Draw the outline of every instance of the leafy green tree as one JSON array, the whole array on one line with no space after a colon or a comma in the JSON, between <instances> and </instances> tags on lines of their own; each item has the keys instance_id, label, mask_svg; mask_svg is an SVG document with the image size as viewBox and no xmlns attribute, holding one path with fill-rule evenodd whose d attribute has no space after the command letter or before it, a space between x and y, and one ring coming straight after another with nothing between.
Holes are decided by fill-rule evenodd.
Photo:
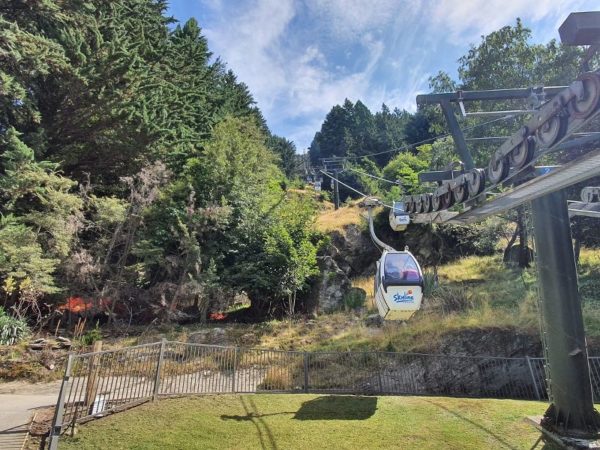
<instances>
[{"instance_id":1,"label":"leafy green tree","mask_svg":"<svg viewBox=\"0 0 600 450\"><path fill-rule=\"evenodd\" d=\"M273 135L267 139L267 147L278 157L277 164L286 176L286 177L290 179L297 173L298 163L295 144L291 141L285 138Z\"/></svg>"},{"instance_id":2,"label":"leafy green tree","mask_svg":"<svg viewBox=\"0 0 600 450\"><path fill-rule=\"evenodd\" d=\"M418 174L428 169L430 165L432 148L431 144L427 144L417 147L416 153L408 152L403 152L399 154L390 161L383 170L383 176L388 179L393 180L401 180L403 191L407 194L412 194L422 192L423 188L418 181Z\"/></svg>"}]
</instances>

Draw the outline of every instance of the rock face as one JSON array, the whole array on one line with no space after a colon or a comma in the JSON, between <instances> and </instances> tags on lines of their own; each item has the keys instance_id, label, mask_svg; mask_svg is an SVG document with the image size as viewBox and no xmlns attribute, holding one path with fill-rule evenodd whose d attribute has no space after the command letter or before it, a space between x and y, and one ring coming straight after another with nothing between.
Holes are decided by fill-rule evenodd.
<instances>
[{"instance_id":1,"label":"rock face","mask_svg":"<svg viewBox=\"0 0 600 450\"><path fill-rule=\"evenodd\" d=\"M308 311L323 313L328 313L342 309L346 306L344 300L354 298L350 277L371 275L375 270L375 262L379 257L379 253L372 243L367 232L355 225L350 225L342 232L337 231L332 233L330 243L319 253L318 260L320 274L313 283L310 298L306 303Z\"/></svg>"},{"instance_id":2,"label":"rock face","mask_svg":"<svg viewBox=\"0 0 600 450\"><path fill-rule=\"evenodd\" d=\"M371 241L368 232L355 225L351 225L346 227L344 232L334 232L331 236L331 242L327 249L325 249L325 253L333 258L337 264L345 273L349 277L372 275L375 271L375 262L380 257L380 253Z\"/></svg>"},{"instance_id":3,"label":"rock face","mask_svg":"<svg viewBox=\"0 0 600 450\"><path fill-rule=\"evenodd\" d=\"M349 279L347 275L337 264L333 257L329 256L319 256L318 261L320 272L318 279L314 282L311 296L315 306L316 311L327 313L342 309L344 305L344 298L352 287Z\"/></svg>"}]
</instances>

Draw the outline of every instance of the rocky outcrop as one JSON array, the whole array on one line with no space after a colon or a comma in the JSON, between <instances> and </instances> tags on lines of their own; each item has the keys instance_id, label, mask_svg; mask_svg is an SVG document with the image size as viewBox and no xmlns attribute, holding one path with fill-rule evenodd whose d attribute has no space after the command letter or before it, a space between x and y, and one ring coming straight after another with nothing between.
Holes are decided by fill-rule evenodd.
<instances>
[{"instance_id":1,"label":"rocky outcrop","mask_svg":"<svg viewBox=\"0 0 600 450\"><path fill-rule=\"evenodd\" d=\"M188 336L187 342L191 343L200 344L206 344L225 345L229 344L226 331L222 328L214 327L216 328L207 328L193 333Z\"/></svg>"},{"instance_id":2,"label":"rocky outcrop","mask_svg":"<svg viewBox=\"0 0 600 450\"><path fill-rule=\"evenodd\" d=\"M314 283L311 296L314 304L316 312L322 312L326 313L342 309L344 306L344 299L352 287L351 283L347 275L337 264L333 257L327 255L318 257L318 262L320 271L320 275Z\"/></svg>"},{"instance_id":3,"label":"rocky outcrop","mask_svg":"<svg viewBox=\"0 0 600 450\"><path fill-rule=\"evenodd\" d=\"M350 225L342 232L337 231L332 233L330 244L324 249L324 253L332 257L340 268L350 277L372 275L375 271L375 262L380 256L380 252L373 244L368 233L356 225Z\"/></svg>"},{"instance_id":4,"label":"rocky outcrop","mask_svg":"<svg viewBox=\"0 0 600 450\"><path fill-rule=\"evenodd\" d=\"M375 270L375 263L380 254L364 230L356 225L350 225L342 231L336 231L331 234L331 240L320 252L318 259L318 264L320 272L319 276L314 279L310 293L304 301L306 311L316 313L327 313L343 309L347 306L345 302L346 298L352 301L357 295L349 278L373 274Z\"/></svg>"}]
</instances>

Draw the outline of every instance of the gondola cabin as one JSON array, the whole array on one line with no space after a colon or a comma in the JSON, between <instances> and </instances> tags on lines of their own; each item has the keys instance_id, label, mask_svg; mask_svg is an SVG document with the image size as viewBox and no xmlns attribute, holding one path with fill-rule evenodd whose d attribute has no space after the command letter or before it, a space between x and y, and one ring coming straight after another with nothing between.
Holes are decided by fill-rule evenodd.
<instances>
[{"instance_id":1,"label":"gondola cabin","mask_svg":"<svg viewBox=\"0 0 600 450\"><path fill-rule=\"evenodd\" d=\"M410 216L406 211L404 202L397 202L395 201L392 208L390 210L389 219L390 227L395 231L404 231L407 227L410 222Z\"/></svg>"},{"instance_id":2,"label":"gondola cabin","mask_svg":"<svg viewBox=\"0 0 600 450\"><path fill-rule=\"evenodd\" d=\"M423 277L421 269L415 257L408 251L384 251L381 258L377 263L377 271L375 279L375 300L380 316L385 320L409 320L414 313L420 309L423 295Z\"/></svg>"}]
</instances>

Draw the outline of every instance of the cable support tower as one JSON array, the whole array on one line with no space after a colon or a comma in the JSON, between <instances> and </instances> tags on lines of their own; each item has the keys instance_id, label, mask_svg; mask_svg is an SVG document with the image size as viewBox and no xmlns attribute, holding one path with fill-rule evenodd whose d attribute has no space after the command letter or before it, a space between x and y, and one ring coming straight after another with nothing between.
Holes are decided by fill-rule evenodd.
<instances>
[{"instance_id":1,"label":"cable support tower","mask_svg":"<svg viewBox=\"0 0 600 450\"><path fill-rule=\"evenodd\" d=\"M435 141L435 140L449 137L453 137L451 133L447 133L445 134L439 135L397 148L385 151L358 156L350 156L342 157L343 159L354 160L367 158L372 156L376 156L384 154L399 152L413 148L420 145ZM468 131L491 124L497 122L510 119L514 117L513 113L504 116L484 122L468 127L463 128L463 131Z\"/></svg>"},{"instance_id":2,"label":"cable support tower","mask_svg":"<svg viewBox=\"0 0 600 450\"><path fill-rule=\"evenodd\" d=\"M370 196L366 194L341 181L330 174L322 170L319 171L334 181L338 183L356 193L364 197L368 197ZM380 202L380 205L385 207L392 210L392 206L388 205L384 203Z\"/></svg>"}]
</instances>

